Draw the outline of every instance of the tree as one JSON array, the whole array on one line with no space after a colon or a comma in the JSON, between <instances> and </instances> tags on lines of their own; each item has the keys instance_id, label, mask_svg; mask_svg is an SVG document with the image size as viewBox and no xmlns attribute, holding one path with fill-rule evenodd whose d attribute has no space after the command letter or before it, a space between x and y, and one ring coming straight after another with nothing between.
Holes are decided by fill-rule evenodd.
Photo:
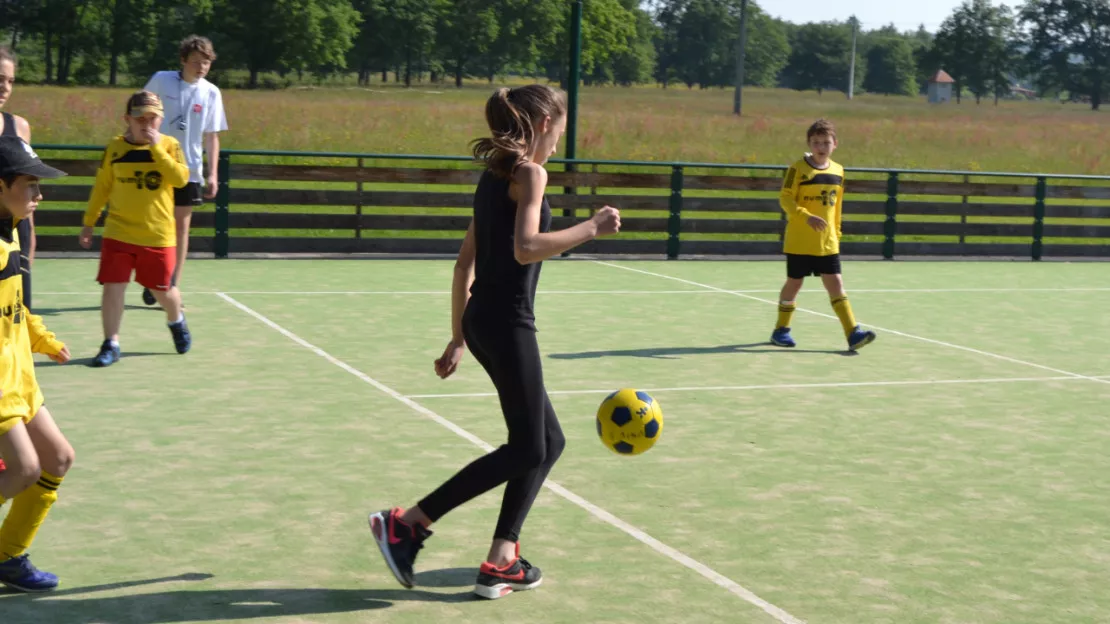
<instances>
[{"instance_id":1,"label":"tree","mask_svg":"<svg viewBox=\"0 0 1110 624\"><path fill-rule=\"evenodd\" d=\"M966 0L942 25L935 40L935 49L946 70L956 80L957 102L962 88L967 87L975 96L978 104L982 97L1008 90L1009 81L1008 74L1012 61L1011 56L1014 21L1009 9L1003 5L995 7L989 0Z\"/></svg>"},{"instance_id":2,"label":"tree","mask_svg":"<svg viewBox=\"0 0 1110 624\"><path fill-rule=\"evenodd\" d=\"M913 50L909 42L900 36L895 37L884 37L872 45L867 53L867 71L863 86L865 90L875 93L898 95L913 95L917 92L916 79L916 66L914 61Z\"/></svg>"},{"instance_id":3,"label":"tree","mask_svg":"<svg viewBox=\"0 0 1110 624\"><path fill-rule=\"evenodd\" d=\"M920 25L916 31L907 37L913 51L913 56L916 69L916 76L917 94L926 93L929 81L940 67L934 51L934 36L925 29L924 25Z\"/></svg>"},{"instance_id":4,"label":"tree","mask_svg":"<svg viewBox=\"0 0 1110 624\"><path fill-rule=\"evenodd\" d=\"M723 80L724 69L731 66L735 58L729 43L732 22L729 18L728 5L720 0L691 0L680 18L677 30L678 39L676 68L678 78L690 88L697 84L704 88L727 84L728 80Z\"/></svg>"},{"instance_id":5,"label":"tree","mask_svg":"<svg viewBox=\"0 0 1110 624\"><path fill-rule=\"evenodd\" d=\"M1042 89L1059 88L1087 96L1093 110L1098 110L1110 84L1110 3L1105 0L1028 0L1020 12L1020 20L1027 29L1028 60L1038 71L1038 87Z\"/></svg>"},{"instance_id":6,"label":"tree","mask_svg":"<svg viewBox=\"0 0 1110 624\"><path fill-rule=\"evenodd\" d=\"M352 46L361 17L348 0L216 0L215 11L220 19L213 23L214 37L221 40L220 48L228 50L229 61L250 71L249 87L257 87L259 74L264 71L298 69L328 64L345 64L345 55ZM407 33L413 42L424 42L428 35L416 27L395 32ZM395 0L391 4L413 5L425 4L416 0Z\"/></svg>"},{"instance_id":7,"label":"tree","mask_svg":"<svg viewBox=\"0 0 1110 624\"><path fill-rule=\"evenodd\" d=\"M851 46L851 33L848 24L825 22L805 24L797 27L791 45L791 54L784 75L788 83L796 90L817 90L819 94L831 86L839 90L844 88L844 79L849 73Z\"/></svg>"},{"instance_id":8,"label":"tree","mask_svg":"<svg viewBox=\"0 0 1110 624\"><path fill-rule=\"evenodd\" d=\"M656 64L654 77L657 82L661 83L664 89L668 88L670 82L677 77L677 66L679 62L679 55L678 44L679 40L678 29L682 15L689 0L663 0L655 6L655 20L658 27L655 39L656 55Z\"/></svg>"},{"instance_id":9,"label":"tree","mask_svg":"<svg viewBox=\"0 0 1110 624\"><path fill-rule=\"evenodd\" d=\"M685 0L672 3L659 14L661 29L657 78L678 78L691 87L696 84L703 88L733 86L736 80L735 65L739 42L741 0ZM786 26L780 21L769 16L754 2L749 2L744 81L746 85L774 86L790 52Z\"/></svg>"},{"instance_id":10,"label":"tree","mask_svg":"<svg viewBox=\"0 0 1110 624\"><path fill-rule=\"evenodd\" d=\"M749 6L747 48L745 54L745 85L773 88L777 85L780 74L787 65L791 52L787 29L785 23L768 15L753 2Z\"/></svg>"},{"instance_id":11,"label":"tree","mask_svg":"<svg viewBox=\"0 0 1110 624\"><path fill-rule=\"evenodd\" d=\"M621 0L625 8L636 17L636 32L626 51L616 54L611 60L613 81L617 84L625 86L650 82L656 61L655 41L659 30L647 11L639 7L637 0Z\"/></svg>"},{"instance_id":12,"label":"tree","mask_svg":"<svg viewBox=\"0 0 1110 624\"><path fill-rule=\"evenodd\" d=\"M958 9L941 24L934 41L935 60L955 81L954 89L958 103L960 103L963 89L966 85L970 70L970 65L974 63L972 35L973 27L968 13L965 9L966 5Z\"/></svg>"},{"instance_id":13,"label":"tree","mask_svg":"<svg viewBox=\"0 0 1110 624\"><path fill-rule=\"evenodd\" d=\"M491 3L487 0L454 0L441 12L439 22L436 28L436 52L454 75L456 87L461 88L468 66L477 59L488 53L491 44L497 38L499 31L497 5Z\"/></svg>"},{"instance_id":14,"label":"tree","mask_svg":"<svg viewBox=\"0 0 1110 624\"><path fill-rule=\"evenodd\" d=\"M622 5L621 0L588 0L583 7L581 70L583 76L589 76L600 68L608 65L610 60L628 51L637 34L636 16ZM548 77L566 86L569 71L567 50L569 50L569 27L571 12L571 2L555 2L559 8L554 35L540 49L542 62L547 69ZM528 11L533 11L535 5L542 5L548 1L531 0Z\"/></svg>"}]
</instances>

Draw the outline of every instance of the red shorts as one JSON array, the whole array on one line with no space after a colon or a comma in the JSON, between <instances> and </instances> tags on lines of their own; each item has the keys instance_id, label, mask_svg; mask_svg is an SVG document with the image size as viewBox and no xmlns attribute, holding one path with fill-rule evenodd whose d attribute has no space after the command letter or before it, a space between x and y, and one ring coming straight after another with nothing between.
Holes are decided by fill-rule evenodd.
<instances>
[{"instance_id":1,"label":"red shorts","mask_svg":"<svg viewBox=\"0 0 1110 624\"><path fill-rule=\"evenodd\" d=\"M113 283L127 283L131 281L132 270L135 274L135 281L151 290L166 291L170 289L176 262L176 247L152 247L138 246L112 239L102 239L99 270L97 280L100 284Z\"/></svg>"}]
</instances>

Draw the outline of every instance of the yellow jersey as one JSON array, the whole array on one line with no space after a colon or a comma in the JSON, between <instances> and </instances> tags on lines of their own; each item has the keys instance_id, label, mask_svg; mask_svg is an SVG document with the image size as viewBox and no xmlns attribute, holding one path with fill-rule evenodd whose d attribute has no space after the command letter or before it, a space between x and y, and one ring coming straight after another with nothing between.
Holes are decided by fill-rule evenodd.
<instances>
[{"instance_id":1,"label":"yellow jersey","mask_svg":"<svg viewBox=\"0 0 1110 624\"><path fill-rule=\"evenodd\" d=\"M172 247L176 245L174 206L174 189L188 183L189 173L180 144L175 138L164 134L157 145L136 145L129 142L122 135L115 138L106 149L99 168L83 221L86 227L94 227L106 203L109 204L103 237L143 247Z\"/></svg>"},{"instance_id":2,"label":"yellow jersey","mask_svg":"<svg viewBox=\"0 0 1110 624\"><path fill-rule=\"evenodd\" d=\"M28 422L42 404L42 395L36 380L32 352L55 355L64 348L64 344L56 339L54 334L46 330L41 317L34 315L23 305L20 246L13 219L0 219L0 434L5 434L19 417Z\"/></svg>"},{"instance_id":3,"label":"yellow jersey","mask_svg":"<svg viewBox=\"0 0 1110 624\"><path fill-rule=\"evenodd\" d=\"M812 166L807 155L789 168L785 175L780 196L780 205L788 217L784 239L784 252L788 254L823 256L838 254L841 235L842 211L845 178L843 166L830 160L828 166L823 169L818 169ZM828 227L821 233L808 226L807 220L810 216L820 217L828 223Z\"/></svg>"}]
</instances>

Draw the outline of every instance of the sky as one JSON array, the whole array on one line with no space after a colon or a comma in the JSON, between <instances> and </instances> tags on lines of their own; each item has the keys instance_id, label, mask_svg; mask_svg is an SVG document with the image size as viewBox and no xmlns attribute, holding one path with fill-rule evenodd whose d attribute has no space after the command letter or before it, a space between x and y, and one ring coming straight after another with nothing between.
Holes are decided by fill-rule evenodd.
<instances>
[{"instance_id":1,"label":"sky","mask_svg":"<svg viewBox=\"0 0 1110 624\"><path fill-rule=\"evenodd\" d=\"M872 30L893 23L899 31L914 30L921 24L933 33L963 0L762 0L757 3L768 14L796 23L828 21L846 21L853 13L860 21L864 30Z\"/></svg>"}]
</instances>

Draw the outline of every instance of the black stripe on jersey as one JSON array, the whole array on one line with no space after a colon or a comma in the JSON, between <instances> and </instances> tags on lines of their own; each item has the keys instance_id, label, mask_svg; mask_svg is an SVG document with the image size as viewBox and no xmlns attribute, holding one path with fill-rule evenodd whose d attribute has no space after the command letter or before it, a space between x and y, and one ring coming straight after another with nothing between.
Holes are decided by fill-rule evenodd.
<instances>
[{"instance_id":1,"label":"black stripe on jersey","mask_svg":"<svg viewBox=\"0 0 1110 624\"><path fill-rule=\"evenodd\" d=\"M796 170L794 167L790 167L787 172L785 181L783 186L789 187L793 186L796 175Z\"/></svg>"},{"instance_id":2,"label":"black stripe on jersey","mask_svg":"<svg viewBox=\"0 0 1110 624\"><path fill-rule=\"evenodd\" d=\"M9 252L7 265L0 271L0 281L13 277L21 275L21 267L20 254L19 250L12 250Z\"/></svg>"},{"instance_id":3,"label":"black stripe on jersey","mask_svg":"<svg viewBox=\"0 0 1110 624\"><path fill-rule=\"evenodd\" d=\"M124 163L154 163L153 155L150 150L130 150L119 158L111 161L112 165Z\"/></svg>"},{"instance_id":4,"label":"black stripe on jersey","mask_svg":"<svg viewBox=\"0 0 1110 624\"><path fill-rule=\"evenodd\" d=\"M839 186L843 184L843 177L838 175L825 173L819 173L809 180L801 182L799 186L814 185L828 185Z\"/></svg>"}]
</instances>

